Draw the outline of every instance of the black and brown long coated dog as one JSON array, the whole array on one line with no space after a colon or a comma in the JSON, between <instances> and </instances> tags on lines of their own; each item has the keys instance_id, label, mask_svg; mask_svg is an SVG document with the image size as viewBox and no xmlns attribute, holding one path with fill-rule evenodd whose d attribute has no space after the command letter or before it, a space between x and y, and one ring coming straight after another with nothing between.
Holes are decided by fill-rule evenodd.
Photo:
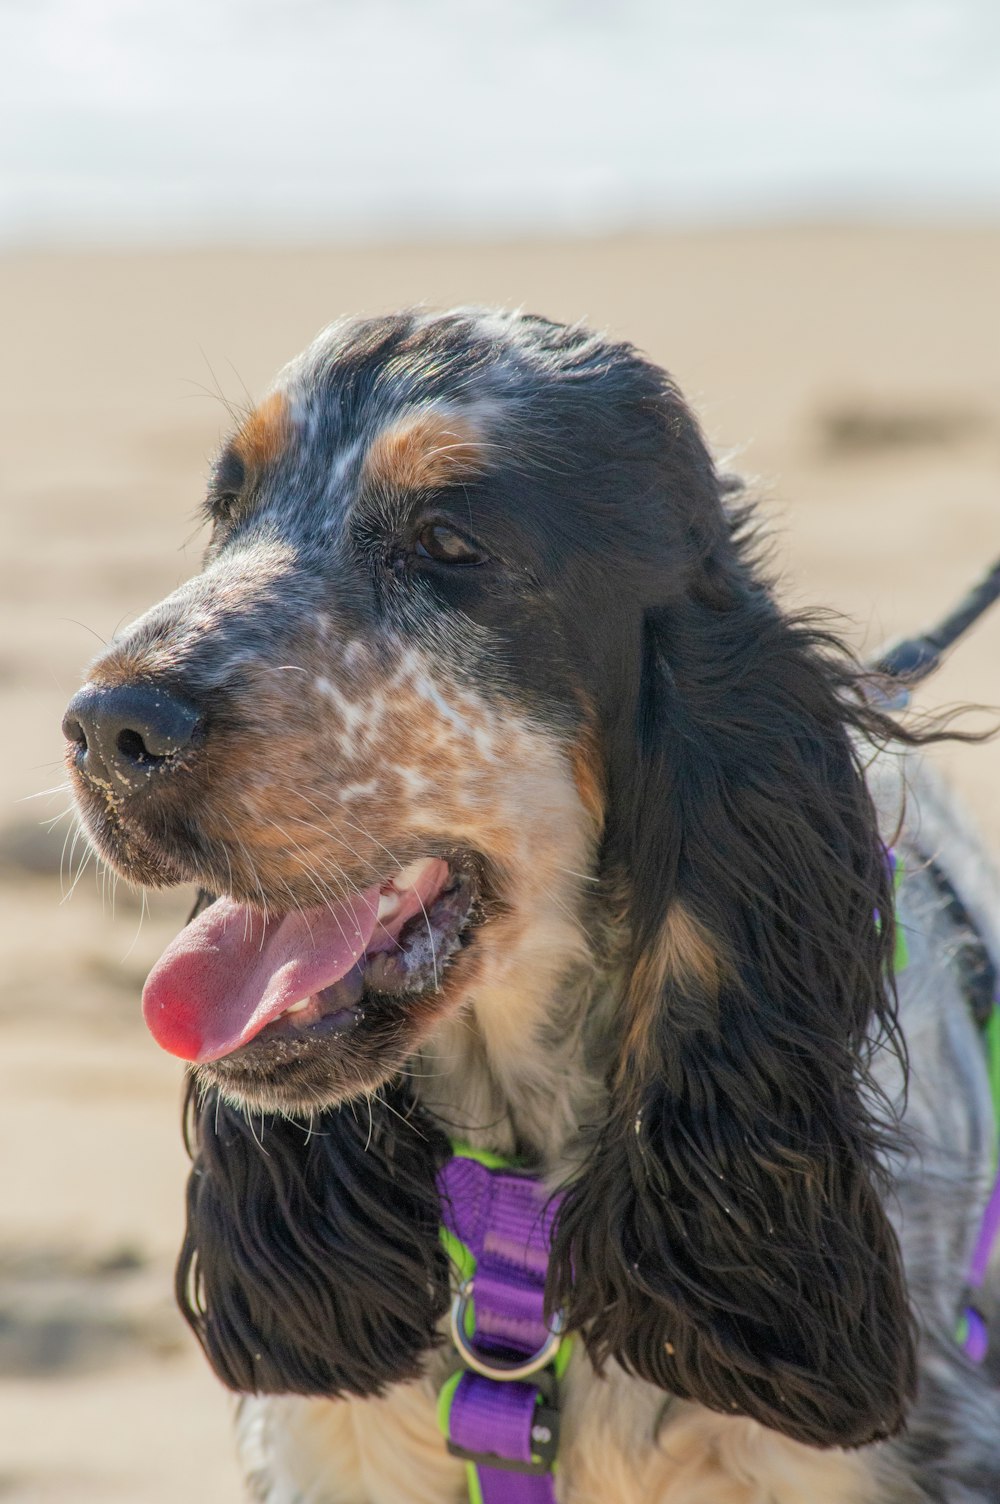
<instances>
[{"instance_id":1,"label":"black and brown long coated dog","mask_svg":"<svg viewBox=\"0 0 1000 1504\"><path fill-rule=\"evenodd\" d=\"M996 1358L971 1362L955 1337L968 1261L991 1178L995 1143L987 1070L961 959L1000 954L989 873L914 753L872 752L907 737L871 707L855 664L828 634L780 609L757 561L749 507L717 471L693 417L666 374L627 345L534 317L458 310L336 323L291 365L222 451L205 504L212 534L204 571L122 633L93 666L64 723L76 796L97 849L125 878L154 887L193 881L211 897L151 973L143 1006L160 1045L192 1063L188 1121L194 1162L178 1282L181 1305L223 1382L240 1392L240 1453L255 1498L277 1504L455 1504L465 1496L465 1466L446 1451L434 1419L435 1392L452 1364L443 1320L451 1294L434 1177L454 1137L516 1159L565 1191L554 1233L547 1297L574 1332L556 1490L564 1504L995 1504L1000 1497L1000 1396ZM895 890L885 847L894 840L904 875ZM900 827L901 786L917 787Z\"/></svg>"}]
</instances>

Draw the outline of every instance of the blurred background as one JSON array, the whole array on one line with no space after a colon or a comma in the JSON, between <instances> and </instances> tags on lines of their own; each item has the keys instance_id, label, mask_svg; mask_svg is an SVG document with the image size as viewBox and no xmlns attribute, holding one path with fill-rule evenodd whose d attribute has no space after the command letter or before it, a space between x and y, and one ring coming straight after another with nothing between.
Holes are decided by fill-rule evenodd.
<instances>
[{"instance_id":1,"label":"blurred background","mask_svg":"<svg viewBox=\"0 0 1000 1504\"><path fill-rule=\"evenodd\" d=\"M0 1500L18 1504L198 1500L232 1504L240 1497L222 1395L173 1312L170 1289L185 1170L177 1126L180 1069L145 1036L137 1003L145 971L186 913L187 894L139 901L101 881L74 834L62 785L60 715L98 643L197 568L202 541L193 518L211 455L230 419L325 322L345 311L375 312L414 302L521 305L560 319L584 318L640 345L676 374L717 448L753 480L775 532L786 600L836 608L858 646L932 621L1000 551L1000 9L986 0L701 0L173 0L0 0L0 503L3 517L0 712L8 728L0 784L0 1135L4 1192L0 1240ZM1000 701L1000 610L959 652L920 702ZM943 752L983 831L1000 842L1000 748Z\"/></svg>"}]
</instances>

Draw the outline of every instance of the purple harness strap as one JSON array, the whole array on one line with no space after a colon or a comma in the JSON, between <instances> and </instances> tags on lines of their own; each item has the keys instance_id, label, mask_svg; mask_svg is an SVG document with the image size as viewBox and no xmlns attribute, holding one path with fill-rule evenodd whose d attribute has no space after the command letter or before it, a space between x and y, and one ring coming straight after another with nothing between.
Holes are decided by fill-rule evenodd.
<instances>
[{"instance_id":1,"label":"purple harness strap","mask_svg":"<svg viewBox=\"0 0 1000 1504\"><path fill-rule=\"evenodd\" d=\"M464 1366L451 1395L446 1431L449 1450L470 1463L470 1498L483 1504L555 1504L552 1466L559 1437L555 1377L551 1366L559 1344L545 1320L543 1302L552 1226L558 1204L535 1178L506 1168L495 1168L457 1152L437 1175L445 1227L471 1257L473 1273L463 1283L453 1316L453 1335ZM474 1331L470 1332L467 1314L474 1310ZM531 1371L520 1379L514 1375L525 1367Z\"/></svg>"},{"instance_id":2,"label":"purple harness strap","mask_svg":"<svg viewBox=\"0 0 1000 1504\"><path fill-rule=\"evenodd\" d=\"M967 1283L967 1297L971 1295L983 1285L992 1251L1000 1235L1000 1177L995 1182L983 1219L971 1261ZM969 1358L978 1363L985 1361L989 1346L989 1335L984 1317L970 1299L963 1312L965 1326L963 1348Z\"/></svg>"}]
</instances>

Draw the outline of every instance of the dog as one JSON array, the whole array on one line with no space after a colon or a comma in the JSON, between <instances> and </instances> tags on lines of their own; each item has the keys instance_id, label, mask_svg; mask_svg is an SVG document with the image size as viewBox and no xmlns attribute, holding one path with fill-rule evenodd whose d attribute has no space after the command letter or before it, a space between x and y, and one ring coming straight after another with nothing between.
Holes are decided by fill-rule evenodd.
<instances>
[{"instance_id":1,"label":"dog","mask_svg":"<svg viewBox=\"0 0 1000 1504\"><path fill-rule=\"evenodd\" d=\"M205 509L211 532L204 570L121 634L97 660L63 722L75 795L94 845L117 872L141 886L198 885L200 908L150 974L143 1011L158 1043L191 1064L186 1119L193 1164L177 1286L181 1307L222 1381L237 1393L240 1455L252 1497L270 1504L438 1504L466 1498L466 1462L439 1434L434 1399L457 1362L446 1319L456 1279L441 1238L441 1171L458 1141L534 1177L549 1205L546 1309L573 1337L560 1395L559 1467L546 1485L563 1504L983 1504L1000 1499L1000 1365L969 1358L956 1334L997 1143L975 991L992 990L1000 910L990 866L920 758L920 736L880 710L862 671L826 628L775 603L748 500L719 470L671 378L629 345L533 316L464 310L343 321L325 330L240 424L215 465ZM974 1294L977 1322L996 1300L992 1274Z\"/></svg>"}]
</instances>

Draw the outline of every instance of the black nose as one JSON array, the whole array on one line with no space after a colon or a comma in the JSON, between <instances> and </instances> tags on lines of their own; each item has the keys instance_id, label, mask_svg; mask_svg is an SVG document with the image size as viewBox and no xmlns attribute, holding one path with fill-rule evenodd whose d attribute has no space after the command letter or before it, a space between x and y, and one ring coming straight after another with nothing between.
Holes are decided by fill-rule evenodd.
<instances>
[{"instance_id":1,"label":"black nose","mask_svg":"<svg viewBox=\"0 0 1000 1504\"><path fill-rule=\"evenodd\" d=\"M71 701L62 724L63 733L75 749L76 767L93 778L110 777L131 790L144 785L154 772L170 771L178 754L192 747L198 738L202 719L198 708L186 697L158 685L125 685L106 687L92 684L84 687Z\"/></svg>"}]
</instances>

